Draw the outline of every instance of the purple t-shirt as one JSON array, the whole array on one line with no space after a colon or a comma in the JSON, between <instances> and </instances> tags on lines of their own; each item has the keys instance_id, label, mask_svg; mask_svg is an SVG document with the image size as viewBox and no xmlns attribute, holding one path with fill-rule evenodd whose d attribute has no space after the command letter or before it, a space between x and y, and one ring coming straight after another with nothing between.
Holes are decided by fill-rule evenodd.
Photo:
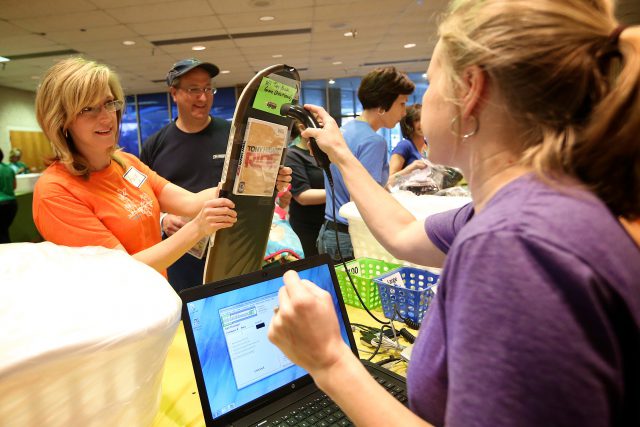
<instances>
[{"instance_id":1,"label":"purple t-shirt","mask_svg":"<svg viewBox=\"0 0 640 427\"><path fill-rule=\"evenodd\" d=\"M499 191L479 214L475 215L471 206L429 217L425 223L429 238L448 253L435 303L429 308L414 348L408 374L409 401L413 412L437 426L581 426L640 425L640 250L602 202L586 191L554 188L529 175L511 182Z\"/></svg>"}]
</instances>

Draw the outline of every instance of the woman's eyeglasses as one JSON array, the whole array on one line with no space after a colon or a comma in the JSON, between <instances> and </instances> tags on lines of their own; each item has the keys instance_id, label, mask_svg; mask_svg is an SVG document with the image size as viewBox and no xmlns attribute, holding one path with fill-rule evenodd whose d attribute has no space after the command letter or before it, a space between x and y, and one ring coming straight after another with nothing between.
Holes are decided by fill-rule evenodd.
<instances>
[{"instance_id":1,"label":"woman's eyeglasses","mask_svg":"<svg viewBox=\"0 0 640 427\"><path fill-rule=\"evenodd\" d=\"M207 87L203 88L197 87L192 87L188 88L180 88L189 94L190 96L197 97L202 95L203 94L207 95L211 94L215 94L217 91L217 89L212 87Z\"/></svg>"},{"instance_id":2,"label":"woman's eyeglasses","mask_svg":"<svg viewBox=\"0 0 640 427\"><path fill-rule=\"evenodd\" d=\"M99 116L99 115L103 109L107 112L115 112L120 110L124 107L124 102L120 100L115 100L106 102L102 106L90 107L86 107L81 110L79 114L81 116L90 117L94 118Z\"/></svg>"}]
</instances>

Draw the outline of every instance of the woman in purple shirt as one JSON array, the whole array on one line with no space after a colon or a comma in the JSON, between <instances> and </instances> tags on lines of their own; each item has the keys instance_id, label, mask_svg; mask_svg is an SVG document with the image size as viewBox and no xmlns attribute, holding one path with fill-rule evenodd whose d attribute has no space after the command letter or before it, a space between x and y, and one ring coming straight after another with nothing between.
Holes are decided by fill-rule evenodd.
<instances>
[{"instance_id":1,"label":"woman in purple shirt","mask_svg":"<svg viewBox=\"0 0 640 427\"><path fill-rule=\"evenodd\" d=\"M423 265L443 266L439 291L422 324L408 371L409 408L405 408L376 383L342 342L329 295L288 271L279 296L279 309L270 326L269 336L293 362L308 370L316 382L357 425L542 426L640 426L640 250L617 218L636 220L640 212L640 27L621 27L613 16L612 6L607 0L456 0L439 29L440 37L428 68L430 85L423 99L422 129L430 144L431 160L460 168L469 182L473 204L419 222L373 182L347 149L334 122L322 108L308 106L325 124L323 129L305 131L304 136L314 138L339 169L369 229L393 256Z\"/></svg>"}]
</instances>

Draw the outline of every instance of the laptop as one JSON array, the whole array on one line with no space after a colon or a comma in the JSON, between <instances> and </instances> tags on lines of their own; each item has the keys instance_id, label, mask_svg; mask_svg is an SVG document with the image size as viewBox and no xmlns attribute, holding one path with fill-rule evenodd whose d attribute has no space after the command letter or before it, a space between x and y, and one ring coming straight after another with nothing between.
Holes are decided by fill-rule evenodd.
<instances>
[{"instance_id":1,"label":"laptop","mask_svg":"<svg viewBox=\"0 0 640 427\"><path fill-rule=\"evenodd\" d=\"M278 298L278 290L283 284L282 276L288 270L296 270L301 278L308 279L330 293L333 299L344 342L350 346L354 354L358 355L357 350L331 259L326 255L320 255L268 269L184 290L180 294L183 301L182 317L206 426L257 426L264 427L274 425L352 425L342 411L318 388L305 370L294 364L266 337ZM370 373L400 401L406 405L406 385L404 377L372 363L363 361Z\"/></svg>"}]
</instances>

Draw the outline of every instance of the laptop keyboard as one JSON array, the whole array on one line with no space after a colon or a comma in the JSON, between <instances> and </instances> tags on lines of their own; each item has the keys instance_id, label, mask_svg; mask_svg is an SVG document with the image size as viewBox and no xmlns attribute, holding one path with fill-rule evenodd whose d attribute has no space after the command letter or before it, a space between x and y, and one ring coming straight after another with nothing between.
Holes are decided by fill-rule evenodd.
<instances>
[{"instance_id":1,"label":"laptop keyboard","mask_svg":"<svg viewBox=\"0 0 640 427\"><path fill-rule=\"evenodd\" d=\"M334 402L325 394L321 392L294 405L294 409L278 413L271 419L259 424L260 427L267 427L271 426L286 427L290 426L303 427L309 427L314 426L319 427L350 426L354 425ZM400 382L380 377L374 375L374 379L384 387L391 394L398 400L405 405L407 404L406 385Z\"/></svg>"}]
</instances>

